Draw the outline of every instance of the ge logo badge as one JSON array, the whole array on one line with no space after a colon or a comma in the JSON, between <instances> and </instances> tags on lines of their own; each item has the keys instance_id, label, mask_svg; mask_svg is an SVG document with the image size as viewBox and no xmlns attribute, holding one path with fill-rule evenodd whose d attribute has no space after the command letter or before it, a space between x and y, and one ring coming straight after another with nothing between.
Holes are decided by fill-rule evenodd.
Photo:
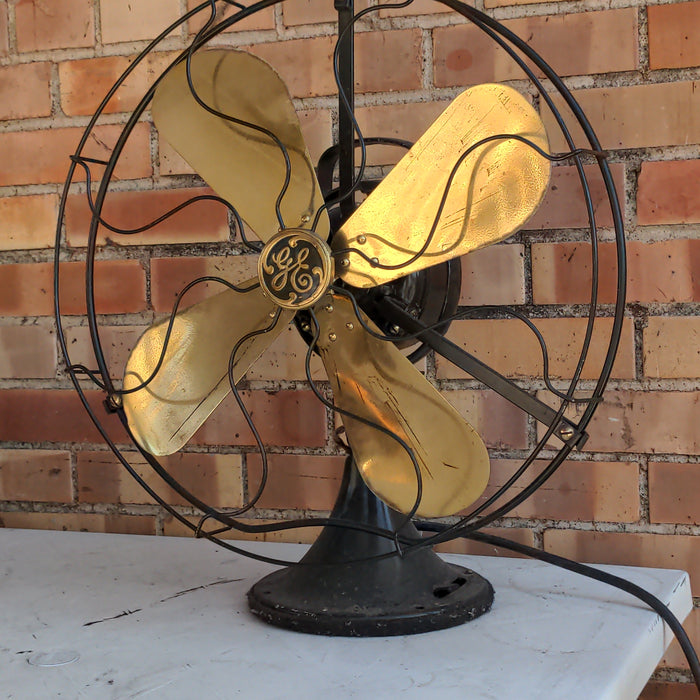
<instances>
[{"instance_id":1,"label":"ge logo badge","mask_svg":"<svg viewBox=\"0 0 700 700\"><path fill-rule=\"evenodd\" d=\"M262 252L258 264L258 274L262 288L277 305L285 308L298 310L310 307L320 299L328 288L333 278L334 266L331 251L327 244L310 231L299 229L285 229L268 242Z\"/></svg>"}]
</instances>

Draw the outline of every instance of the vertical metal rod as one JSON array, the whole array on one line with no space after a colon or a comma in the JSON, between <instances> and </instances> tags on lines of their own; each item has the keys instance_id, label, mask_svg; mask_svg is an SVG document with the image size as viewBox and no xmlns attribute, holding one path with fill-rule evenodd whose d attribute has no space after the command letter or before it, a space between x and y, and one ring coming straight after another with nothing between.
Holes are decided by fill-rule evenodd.
<instances>
[{"instance_id":1,"label":"vertical metal rod","mask_svg":"<svg viewBox=\"0 0 700 700\"><path fill-rule=\"evenodd\" d=\"M354 111L354 28L352 23L354 12L354 0L334 0L334 5L338 15L338 34L345 32L339 46L339 79L340 85L346 96L350 106ZM339 154L339 192L341 196L351 190L355 176L354 132L352 122L344 104L339 99L339 123L338 132ZM348 218L355 210L355 198L354 193L341 202L340 207L343 219Z\"/></svg>"}]
</instances>

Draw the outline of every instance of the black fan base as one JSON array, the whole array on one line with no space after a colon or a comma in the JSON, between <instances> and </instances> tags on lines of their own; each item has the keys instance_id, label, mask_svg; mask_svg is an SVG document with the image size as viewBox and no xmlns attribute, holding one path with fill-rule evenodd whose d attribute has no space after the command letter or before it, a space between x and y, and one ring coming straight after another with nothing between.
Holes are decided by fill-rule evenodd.
<instances>
[{"instance_id":1,"label":"black fan base","mask_svg":"<svg viewBox=\"0 0 700 700\"><path fill-rule=\"evenodd\" d=\"M400 556L366 559L390 554L396 550L392 541L362 531L341 527L327 526L299 564L274 571L255 584L248 593L248 603L252 612L268 623L296 631L321 635L361 637L407 635L448 628L470 621L488 611L493 603L494 591L489 582L475 572L445 562L429 548L414 550ZM348 460L344 481L332 517L373 524L390 530L401 524L406 517L390 509L365 486L354 465ZM400 530L403 535L418 537L419 533L411 523Z\"/></svg>"}]
</instances>

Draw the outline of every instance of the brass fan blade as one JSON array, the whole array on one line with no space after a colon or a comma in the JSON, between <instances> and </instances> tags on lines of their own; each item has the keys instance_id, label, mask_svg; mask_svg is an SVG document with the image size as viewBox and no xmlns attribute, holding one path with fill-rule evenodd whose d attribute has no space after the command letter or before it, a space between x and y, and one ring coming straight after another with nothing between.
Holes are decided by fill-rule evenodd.
<instances>
[{"instance_id":1,"label":"brass fan blade","mask_svg":"<svg viewBox=\"0 0 700 700\"><path fill-rule=\"evenodd\" d=\"M275 203L282 189L286 173L286 166L282 150L269 135L211 114L195 101L187 81L185 62L172 69L157 87L152 106L152 115L159 132L218 194L232 204L260 239L266 241L277 232L280 225L275 212ZM323 199L288 90L278 74L264 61L248 53L229 49L198 52L192 58L191 69L192 82L199 97L205 104L226 115L262 127L275 135L287 149L291 166L291 181L280 206L285 228L308 227ZM316 232L324 240L328 237L329 221L324 211Z\"/></svg>"},{"instance_id":2,"label":"brass fan blade","mask_svg":"<svg viewBox=\"0 0 700 700\"><path fill-rule=\"evenodd\" d=\"M318 347L333 389L335 403L338 407L382 426L402 438L411 448L419 465L422 481L422 498L416 514L423 517L438 517L457 513L479 497L487 485L489 474L489 457L485 446L479 435L421 374L393 344L374 338L361 325L349 300L343 296L333 295L332 301L316 311L320 329ZM356 419L342 416L351 448L359 470L370 489L390 506L406 514L413 507L417 493L417 479L414 465L405 449L390 436ZM367 325L376 330L372 323L365 318Z\"/></svg>"},{"instance_id":3,"label":"brass fan blade","mask_svg":"<svg viewBox=\"0 0 700 700\"><path fill-rule=\"evenodd\" d=\"M143 388L123 396L123 405L130 429L138 443L152 455L166 455L174 453L185 444L230 391L228 368L230 354L237 342L250 332L271 327L277 307L257 288L244 293L227 290L176 314L163 363L153 379ZM142 335L127 361L123 386L125 390L139 386L153 374L162 352L169 319L151 327ZM287 326L295 312L280 309L280 315L272 330L247 340L237 353L234 368L234 378L237 382L252 364ZM249 287L255 280L242 286Z\"/></svg>"},{"instance_id":4,"label":"brass fan blade","mask_svg":"<svg viewBox=\"0 0 700 700\"><path fill-rule=\"evenodd\" d=\"M550 162L526 144L513 139L492 141L480 146L467 156L457 170L432 239L426 250L416 260L409 262L422 248L428 238L450 175L461 156L483 138L500 134L515 134L527 138L546 151L548 143L543 123L529 102L514 89L502 85L486 84L468 89L456 98L384 179L343 226L333 240L333 248L341 262L337 267L343 280L356 287L372 287L502 240L516 232L536 210L547 188L550 170ZM395 269L381 269L370 262L374 257L380 264L399 267ZM353 252L341 253L345 249L362 251L368 260Z\"/></svg>"}]
</instances>

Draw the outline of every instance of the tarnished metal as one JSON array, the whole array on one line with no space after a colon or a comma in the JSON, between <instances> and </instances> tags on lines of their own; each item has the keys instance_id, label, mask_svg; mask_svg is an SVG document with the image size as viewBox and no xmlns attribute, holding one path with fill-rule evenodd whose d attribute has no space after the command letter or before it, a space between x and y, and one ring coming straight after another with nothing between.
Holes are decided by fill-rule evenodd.
<instances>
[{"instance_id":1,"label":"tarnished metal","mask_svg":"<svg viewBox=\"0 0 700 700\"><path fill-rule=\"evenodd\" d=\"M130 429L138 443L152 455L170 455L184 446L211 413L230 391L228 374L229 358L234 346L248 333L273 327L268 331L247 340L236 355L233 373L237 382L250 366L286 327L293 316L293 312L280 309L279 318L274 322L276 306L257 287L244 293L229 290L198 303L176 315L162 364L152 380L144 388L123 395L123 405ZM137 387L148 379L157 367L163 348L169 319L151 327L141 336L127 362L123 386L127 390ZM241 286L246 288L255 283L255 279Z\"/></svg>"},{"instance_id":2,"label":"tarnished metal","mask_svg":"<svg viewBox=\"0 0 700 700\"><path fill-rule=\"evenodd\" d=\"M278 305L284 308L297 310L311 307L323 296L334 277L334 262L329 245L310 232L299 229L285 229L267 243L258 260L258 274L263 291Z\"/></svg>"},{"instance_id":3,"label":"tarnished metal","mask_svg":"<svg viewBox=\"0 0 700 700\"><path fill-rule=\"evenodd\" d=\"M198 104L190 91L184 62L179 64L166 75L156 90L152 106L152 115L159 132L217 193L232 204L260 239L266 241L278 232L280 225L275 209L275 203L283 187L287 170L283 152L273 138L259 129L224 119L211 113ZM295 227L312 220L323 201L312 164L301 133L299 122L286 86L274 69L261 59L245 52L227 49L198 52L191 59L191 77L197 95L208 106L241 122L252 124L273 134L286 148L291 166L289 186L280 207L285 227ZM328 216L323 212L316 233L325 240L329 231Z\"/></svg>"},{"instance_id":4,"label":"tarnished metal","mask_svg":"<svg viewBox=\"0 0 700 700\"><path fill-rule=\"evenodd\" d=\"M426 249L414 260L427 241L451 174L461 156L483 139L501 134L514 134L524 137L546 151L548 143L544 125L535 110L521 94L506 85L487 84L472 87L458 96L368 197L334 237L332 246L340 261L339 274L344 281L356 287L372 287L505 239L521 228L538 207L547 188L550 170L549 161L524 142L506 138L485 143L466 155L456 171L432 238ZM372 264L372 259L393 269L383 269Z\"/></svg>"},{"instance_id":5,"label":"tarnished metal","mask_svg":"<svg viewBox=\"0 0 700 700\"><path fill-rule=\"evenodd\" d=\"M417 515L424 517L438 517L457 513L476 500L486 488L489 475L489 457L485 446L478 434L393 344L373 337L360 324L350 301L343 296L333 295L331 313L324 308L327 302L321 302L316 311L320 327L318 347L333 389L335 404L340 408L384 428L400 437L413 451L422 478L422 496ZM342 416L349 443L360 472L368 486L390 506L404 513L410 511L416 499L418 482L414 465L405 449L389 435L356 419ZM372 329L374 324L364 319Z\"/></svg>"}]
</instances>

